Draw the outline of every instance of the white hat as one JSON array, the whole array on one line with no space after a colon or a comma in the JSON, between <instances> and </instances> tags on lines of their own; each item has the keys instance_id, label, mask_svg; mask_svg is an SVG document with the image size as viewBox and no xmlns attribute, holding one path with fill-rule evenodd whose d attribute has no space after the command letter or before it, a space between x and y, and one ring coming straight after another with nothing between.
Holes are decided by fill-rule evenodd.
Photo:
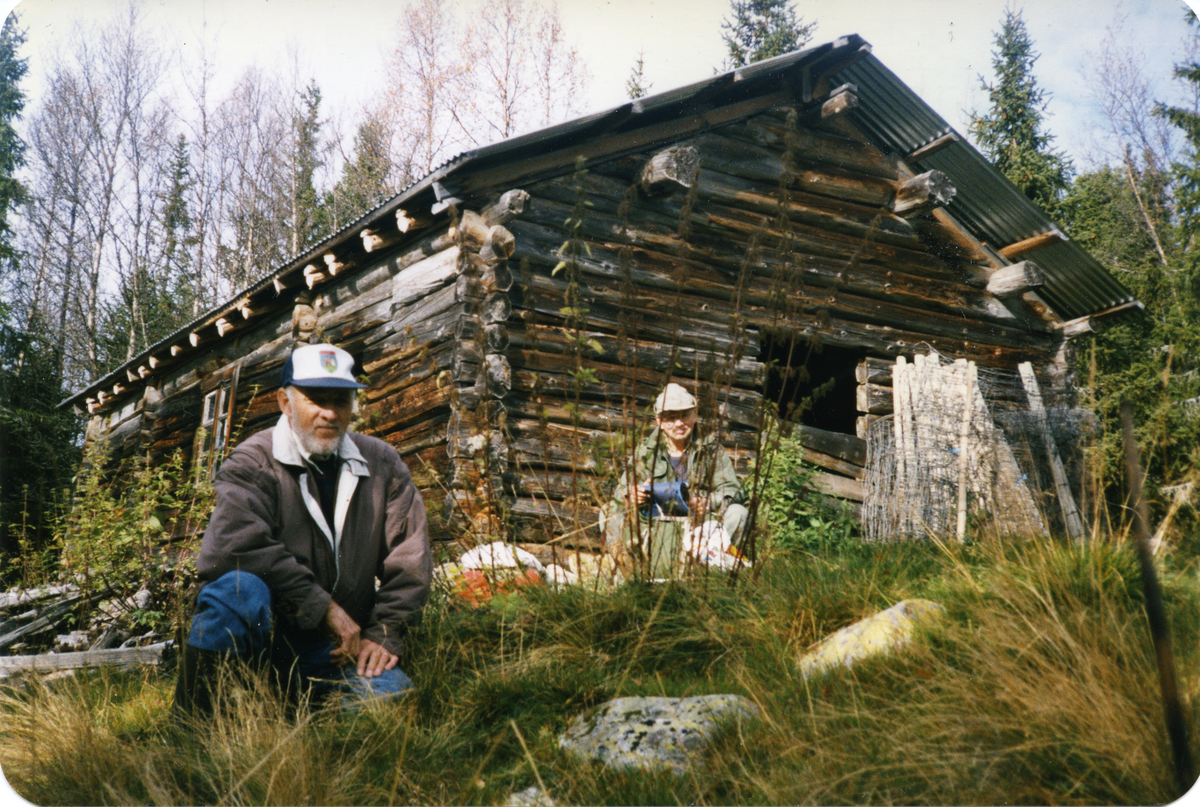
<instances>
[{"instance_id":1,"label":"white hat","mask_svg":"<svg viewBox=\"0 0 1200 807\"><path fill-rule=\"evenodd\" d=\"M354 359L347 351L330 344L304 345L296 348L285 362L282 373L282 387L288 386L361 389L367 386L356 381L353 375Z\"/></svg>"},{"instance_id":2,"label":"white hat","mask_svg":"<svg viewBox=\"0 0 1200 807\"><path fill-rule=\"evenodd\" d=\"M681 384L669 383L655 400L654 411L656 415L660 414L665 411L682 411L695 409L697 404L695 399Z\"/></svg>"}]
</instances>

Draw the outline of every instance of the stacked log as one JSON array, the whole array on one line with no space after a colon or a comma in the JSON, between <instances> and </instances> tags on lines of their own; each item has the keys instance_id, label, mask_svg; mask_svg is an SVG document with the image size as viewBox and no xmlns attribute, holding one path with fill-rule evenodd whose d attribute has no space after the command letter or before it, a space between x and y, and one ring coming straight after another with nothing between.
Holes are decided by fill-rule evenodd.
<instances>
[{"instance_id":1,"label":"stacked log","mask_svg":"<svg viewBox=\"0 0 1200 807\"><path fill-rule=\"evenodd\" d=\"M856 392L857 409L860 414L856 421L856 436L865 440L871 424L880 417L893 414L892 369L894 365L891 360L868 357L856 366L855 375L858 386Z\"/></svg>"},{"instance_id":2,"label":"stacked log","mask_svg":"<svg viewBox=\"0 0 1200 807\"><path fill-rule=\"evenodd\" d=\"M506 323L512 310L508 295L514 281L508 262L514 251L514 235L503 225L523 209L526 195L515 190L482 214L466 209L457 223L458 254L454 296L458 304L450 376L454 389L454 405L446 427L446 450L450 460L450 488L445 505L452 527L472 533L478 541L502 535L511 485L510 473L511 459L504 401L512 387L512 373L506 353L510 341Z\"/></svg>"}]
</instances>

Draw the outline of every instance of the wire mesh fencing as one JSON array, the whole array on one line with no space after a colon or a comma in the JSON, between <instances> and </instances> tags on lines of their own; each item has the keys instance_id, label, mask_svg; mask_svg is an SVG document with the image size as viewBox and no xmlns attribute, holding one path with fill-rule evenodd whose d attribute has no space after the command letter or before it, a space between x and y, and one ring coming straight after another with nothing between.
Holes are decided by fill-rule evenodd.
<instances>
[{"instance_id":1,"label":"wire mesh fencing","mask_svg":"<svg viewBox=\"0 0 1200 807\"><path fill-rule=\"evenodd\" d=\"M984 528L1010 534L1064 533L1078 540L1085 530L1078 503L1086 449L1093 433L1091 413L1069 407L1069 402L1043 397L1030 368L1015 372L980 367L964 360L949 362L933 352L909 361L899 358L892 373L894 413L873 422L867 430L867 466L863 520L865 537L872 541L906 540L931 536L965 538L968 532Z\"/></svg>"}]
</instances>

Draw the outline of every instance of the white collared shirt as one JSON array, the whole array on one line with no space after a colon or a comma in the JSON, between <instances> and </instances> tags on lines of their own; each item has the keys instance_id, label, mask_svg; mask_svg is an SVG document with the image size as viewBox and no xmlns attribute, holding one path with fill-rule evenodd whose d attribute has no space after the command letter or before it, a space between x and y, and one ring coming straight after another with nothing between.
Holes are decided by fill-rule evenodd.
<instances>
[{"instance_id":1,"label":"white collared shirt","mask_svg":"<svg viewBox=\"0 0 1200 807\"><path fill-rule=\"evenodd\" d=\"M275 459L282 463L306 468L299 481L302 497L308 511L329 542L334 554L335 562L340 565L339 552L342 534L350 503L357 486L359 477L370 476L366 460L347 432L339 443L338 456L342 460L335 501L334 522L333 528L328 524L318 500L310 491L307 469L315 469L310 453L304 450L286 415L281 415L272 435L272 450Z\"/></svg>"}]
</instances>

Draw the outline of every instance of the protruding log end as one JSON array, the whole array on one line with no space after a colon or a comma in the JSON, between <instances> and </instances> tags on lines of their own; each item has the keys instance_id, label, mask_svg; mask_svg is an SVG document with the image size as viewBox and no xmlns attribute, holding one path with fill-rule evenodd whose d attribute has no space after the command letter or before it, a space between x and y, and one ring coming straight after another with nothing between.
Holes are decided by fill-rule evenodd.
<instances>
[{"instance_id":1,"label":"protruding log end","mask_svg":"<svg viewBox=\"0 0 1200 807\"><path fill-rule=\"evenodd\" d=\"M380 248L384 245L384 239L372 229L365 229L361 231L360 236L363 242L364 249L368 254Z\"/></svg>"},{"instance_id":2,"label":"protruding log end","mask_svg":"<svg viewBox=\"0 0 1200 807\"><path fill-rule=\"evenodd\" d=\"M893 204L893 212L897 215L908 218L948 204L956 194L956 189L945 174L935 169L903 182L898 189Z\"/></svg>"},{"instance_id":3,"label":"protruding log end","mask_svg":"<svg viewBox=\"0 0 1200 807\"><path fill-rule=\"evenodd\" d=\"M346 264L337 260L336 256L332 253L326 253L323 257L323 259L326 264L327 270L330 276L335 276L345 268Z\"/></svg>"},{"instance_id":4,"label":"protruding log end","mask_svg":"<svg viewBox=\"0 0 1200 807\"><path fill-rule=\"evenodd\" d=\"M859 102L857 94L857 85L848 83L842 85L831 92L829 99L822 104L821 111L821 118L826 119L843 114L857 107Z\"/></svg>"},{"instance_id":5,"label":"protruding log end","mask_svg":"<svg viewBox=\"0 0 1200 807\"><path fill-rule=\"evenodd\" d=\"M219 336L223 338L226 334L234 329L234 325L225 318L219 318L215 324Z\"/></svg>"},{"instance_id":6,"label":"protruding log end","mask_svg":"<svg viewBox=\"0 0 1200 807\"><path fill-rule=\"evenodd\" d=\"M1014 297L1042 286L1045 282L1045 275L1033 262L1023 261L996 270L989 278L987 286L988 292L1000 298Z\"/></svg>"},{"instance_id":7,"label":"protruding log end","mask_svg":"<svg viewBox=\"0 0 1200 807\"><path fill-rule=\"evenodd\" d=\"M523 213L530 199L530 193L520 189L513 189L503 194L497 203L482 210L482 216L485 222L490 225L502 225Z\"/></svg>"},{"instance_id":8,"label":"protruding log end","mask_svg":"<svg viewBox=\"0 0 1200 807\"><path fill-rule=\"evenodd\" d=\"M1087 316L1062 323L1061 331L1065 339L1071 339L1085 335L1099 333L1105 330L1105 321L1091 316Z\"/></svg>"},{"instance_id":9,"label":"protruding log end","mask_svg":"<svg viewBox=\"0 0 1200 807\"><path fill-rule=\"evenodd\" d=\"M399 208L396 212L397 227L400 233L407 233L416 226L416 220L408 216L407 211Z\"/></svg>"},{"instance_id":10,"label":"protruding log end","mask_svg":"<svg viewBox=\"0 0 1200 807\"><path fill-rule=\"evenodd\" d=\"M689 146L674 146L652 156L644 167L641 176L639 186L643 193L651 197L663 197L691 188L699 168L700 158L697 150Z\"/></svg>"},{"instance_id":11,"label":"protruding log end","mask_svg":"<svg viewBox=\"0 0 1200 807\"><path fill-rule=\"evenodd\" d=\"M488 231L479 253L481 258L490 263L505 260L511 257L515 250L515 238L509 230L500 225L494 225Z\"/></svg>"},{"instance_id":12,"label":"protruding log end","mask_svg":"<svg viewBox=\"0 0 1200 807\"><path fill-rule=\"evenodd\" d=\"M496 354L488 354L485 358L484 370L487 389L490 395L495 398L503 398L510 392L512 384L512 377L511 368L506 357Z\"/></svg>"},{"instance_id":13,"label":"protruding log end","mask_svg":"<svg viewBox=\"0 0 1200 807\"><path fill-rule=\"evenodd\" d=\"M460 235L467 246L477 251L483 246L488 236L490 227L481 215L471 210L464 210L457 226L457 230L452 230L456 235Z\"/></svg>"},{"instance_id":14,"label":"protruding log end","mask_svg":"<svg viewBox=\"0 0 1200 807\"><path fill-rule=\"evenodd\" d=\"M324 273L314 264L309 264L304 267L303 274L307 287L311 290L317 283L325 279Z\"/></svg>"}]
</instances>

